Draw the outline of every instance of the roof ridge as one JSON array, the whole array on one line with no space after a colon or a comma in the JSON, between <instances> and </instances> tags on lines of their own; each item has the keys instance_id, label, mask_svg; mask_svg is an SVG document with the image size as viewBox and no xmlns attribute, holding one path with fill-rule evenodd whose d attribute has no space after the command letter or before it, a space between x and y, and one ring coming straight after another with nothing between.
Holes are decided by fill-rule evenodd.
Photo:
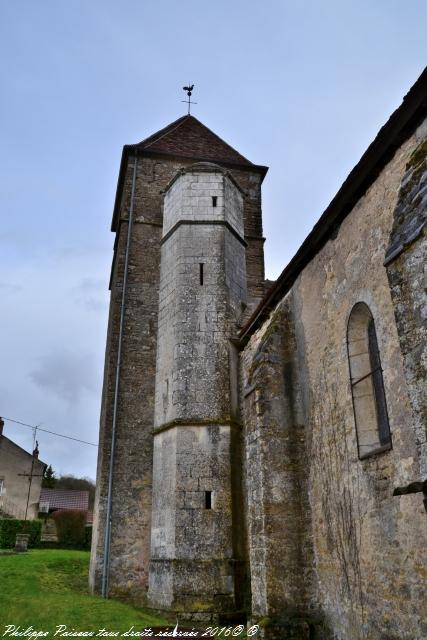
<instances>
[{"instance_id":1,"label":"roof ridge","mask_svg":"<svg viewBox=\"0 0 427 640\"><path fill-rule=\"evenodd\" d=\"M189 117L187 113L186 115L182 116L171 123L168 124L156 132L150 135L139 142L128 145L127 146L133 147L137 147L142 145L151 144L168 133L176 125L180 124Z\"/></svg>"},{"instance_id":2,"label":"roof ridge","mask_svg":"<svg viewBox=\"0 0 427 640\"><path fill-rule=\"evenodd\" d=\"M146 148L170 134L177 130L189 116L188 115L179 119L167 127L165 127L165 129L169 129L163 133L163 134L159 136L154 138L149 144L144 144L144 148ZM171 128L175 123L178 123L175 127ZM161 130L159 133L164 130ZM154 136L156 135L155 133ZM142 144L144 143L139 143Z\"/></svg>"}]
</instances>

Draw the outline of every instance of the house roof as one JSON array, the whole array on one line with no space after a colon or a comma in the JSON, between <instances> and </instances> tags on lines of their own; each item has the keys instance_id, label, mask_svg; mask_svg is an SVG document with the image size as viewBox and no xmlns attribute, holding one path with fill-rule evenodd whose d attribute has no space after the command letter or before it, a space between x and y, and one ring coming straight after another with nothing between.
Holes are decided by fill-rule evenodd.
<instances>
[{"instance_id":1,"label":"house roof","mask_svg":"<svg viewBox=\"0 0 427 640\"><path fill-rule=\"evenodd\" d=\"M213 162L228 167L238 167L242 169L248 169L259 172L264 177L267 172L268 168L261 165L256 165L252 163L192 115L185 115L138 143L124 146L123 149L113 215L112 230L115 231L117 223L128 158L132 154L149 156L154 155L169 156L194 160L194 162L204 161Z\"/></svg>"},{"instance_id":2,"label":"house roof","mask_svg":"<svg viewBox=\"0 0 427 640\"><path fill-rule=\"evenodd\" d=\"M39 458L33 458L35 457L34 456L12 440L3 434L0 434L0 444L2 439L6 441L21 452L30 458L35 460L35 462L44 467L48 467L47 463L42 462Z\"/></svg>"},{"instance_id":3,"label":"house roof","mask_svg":"<svg viewBox=\"0 0 427 640\"><path fill-rule=\"evenodd\" d=\"M300 273L337 231L344 220L393 156L396 151L413 133L417 127L427 116L427 66L404 98L402 103L380 130L377 136L360 159L297 252L285 268L274 285L265 296L240 332L239 337L243 344L268 316L271 311L290 289Z\"/></svg>"},{"instance_id":4,"label":"house roof","mask_svg":"<svg viewBox=\"0 0 427 640\"><path fill-rule=\"evenodd\" d=\"M42 488L40 498L40 503L49 503L49 509L68 509L88 511L89 503L89 491L65 490L52 489L46 488Z\"/></svg>"}]
</instances>

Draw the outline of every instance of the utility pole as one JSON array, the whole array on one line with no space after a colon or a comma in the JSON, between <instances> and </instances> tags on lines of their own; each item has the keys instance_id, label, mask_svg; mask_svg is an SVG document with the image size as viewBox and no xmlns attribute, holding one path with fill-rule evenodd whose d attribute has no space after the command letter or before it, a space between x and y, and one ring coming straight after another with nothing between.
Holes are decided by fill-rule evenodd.
<instances>
[{"instance_id":1,"label":"utility pole","mask_svg":"<svg viewBox=\"0 0 427 640\"><path fill-rule=\"evenodd\" d=\"M36 439L37 429L37 425L33 430L33 449L31 465L31 469L29 474L16 474L20 476L28 477L29 483L26 506L25 515L24 521L27 521L28 510L30 498L33 477L43 477L43 474L34 474L34 463L37 458L38 460L38 453L39 451L38 446L38 442Z\"/></svg>"}]
</instances>

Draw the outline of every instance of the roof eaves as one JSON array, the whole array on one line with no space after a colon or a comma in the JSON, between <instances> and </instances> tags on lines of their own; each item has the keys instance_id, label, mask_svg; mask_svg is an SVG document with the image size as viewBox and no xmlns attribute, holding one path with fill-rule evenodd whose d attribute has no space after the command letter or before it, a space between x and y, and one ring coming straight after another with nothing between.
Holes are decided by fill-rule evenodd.
<instances>
[{"instance_id":1,"label":"roof eaves","mask_svg":"<svg viewBox=\"0 0 427 640\"><path fill-rule=\"evenodd\" d=\"M114 206L111 227L112 232L116 231L123 188L126 174L127 162L128 157L131 152L135 155L139 156L148 156L169 157L187 159L192 159L195 163L205 161L212 162L211 159L203 157L195 157L183 154L177 154L176 152L158 151L147 148L144 146L145 141L140 142L142 143L124 145L121 158ZM240 168L244 170L260 171L263 181L268 171L268 167L263 165L255 165L239 154L246 162L232 162L228 159L218 159L215 161L228 168ZM235 151L230 145L225 144L230 148ZM215 136L223 142L219 136ZM179 123L178 119L175 123ZM150 140L152 136L146 140Z\"/></svg>"},{"instance_id":2,"label":"roof eaves","mask_svg":"<svg viewBox=\"0 0 427 640\"><path fill-rule=\"evenodd\" d=\"M148 149L143 149L139 151L139 155L146 157L171 158L179 160L183 159L186 160L191 160L194 164L202 162L206 162L216 164L224 168L235 169L246 171L252 171L259 172L262 176L263 180L268 171L269 167L262 165L241 163L224 158L225 159L217 158L213 159L202 156L196 156L188 154L169 151L159 151Z\"/></svg>"}]
</instances>

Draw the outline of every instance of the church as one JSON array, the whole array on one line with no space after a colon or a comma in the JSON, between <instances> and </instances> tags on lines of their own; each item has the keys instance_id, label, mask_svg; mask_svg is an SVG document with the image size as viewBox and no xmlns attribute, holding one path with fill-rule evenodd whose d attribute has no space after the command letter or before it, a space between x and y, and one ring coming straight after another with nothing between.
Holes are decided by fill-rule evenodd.
<instances>
[{"instance_id":1,"label":"church","mask_svg":"<svg viewBox=\"0 0 427 640\"><path fill-rule=\"evenodd\" d=\"M123 148L112 224L115 240L110 283L111 296L104 374L90 581L93 592L174 614L195 626L240 621L260 625L258 638L306 640L421 640L427 637L426 565L427 531L427 420L426 397L427 339L426 251L427 179L427 73L426 69L373 141L276 282L265 280L261 190L267 167L252 163L191 115L184 116L148 138Z\"/></svg>"}]
</instances>

